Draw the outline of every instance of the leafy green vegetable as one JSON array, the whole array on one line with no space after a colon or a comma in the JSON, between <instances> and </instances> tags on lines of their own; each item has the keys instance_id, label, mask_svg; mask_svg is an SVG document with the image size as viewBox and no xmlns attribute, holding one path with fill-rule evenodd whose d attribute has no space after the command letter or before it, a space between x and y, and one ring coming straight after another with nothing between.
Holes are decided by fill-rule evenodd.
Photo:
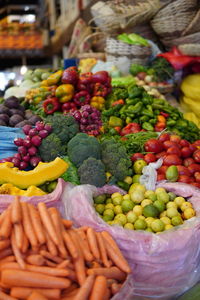
<instances>
[{"instance_id":1,"label":"leafy green vegetable","mask_svg":"<svg viewBox=\"0 0 200 300\"><path fill-rule=\"evenodd\" d=\"M129 71L133 76L136 76L138 73L143 72L147 72L147 70L148 68L142 65L138 64L131 64Z\"/></svg>"},{"instance_id":2,"label":"leafy green vegetable","mask_svg":"<svg viewBox=\"0 0 200 300\"><path fill-rule=\"evenodd\" d=\"M134 33L128 34L124 33L119 35L118 35L117 39L125 43L127 43L133 45L147 46L149 45L147 40L143 38L139 35Z\"/></svg>"},{"instance_id":3,"label":"leafy green vegetable","mask_svg":"<svg viewBox=\"0 0 200 300\"><path fill-rule=\"evenodd\" d=\"M66 172L60 177L67 182L71 182L72 184L79 185L80 183L78 173L78 171L74 164L71 162L68 156L65 156L61 158L66 161L69 165L68 170L67 168Z\"/></svg>"},{"instance_id":4,"label":"leafy green vegetable","mask_svg":"<svg viewBox=\"0 0 200 300\"><path fill-rule=\"evenodd\" d=\"M146 141L152 138L157 138L158 136L159 135L155 132L139 132L137 133L126 135L126 139L122 141L124 142L123 143L129 156L133 154L134 153L138 153L138 152L142 153L146 152L144 150L144 145Z\"/></svg>"},{"instance_id":5,"label":"leafy green vegetable","mask_svg":"<svg viewBox=\"0 0 200 300\"><path fill-rule=\"evenodd\" d=\"M173 78L174 72L174 70L170 63L164 58L162 57L157 57L151 62L150 67L150 68L154 70L153 77L154 75L154 80L159 82L168 80Z\"/></svg>"},{"instance_id":6,"label":"leafy green vegetable","mask_svg":"<svg viewBox=\"0 0 200 300\"><path fill-rule=\"evenodd\" d=\"M128 75L129 76L121 77L112 78L111 85L112 83L112 87L126 87L130 85L131 84L135 84L135 80L132 76Z\"/></svg>"}]
</instances>

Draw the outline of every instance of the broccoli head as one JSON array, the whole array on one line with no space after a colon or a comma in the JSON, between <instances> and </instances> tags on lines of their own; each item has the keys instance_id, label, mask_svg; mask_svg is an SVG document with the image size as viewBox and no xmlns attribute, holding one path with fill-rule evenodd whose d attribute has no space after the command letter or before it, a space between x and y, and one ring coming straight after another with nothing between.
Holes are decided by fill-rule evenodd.
<instances>
[{"instance_id":1,"label":"broccoli head","mask_svg":"<svg viewBox=\"0 0 200 300\"><path fill-rule=\"evenodd\" d=\"M85 160L91 157L97 159L101 159L101 155L100 144L98 140L94 137L88 135L84 133L77 133L69 142L67 146L68 150L67 153L69 158L76 167L80 167L80 166L83 162Z\"/></svg>"},{"instance_id":2,"label":"broccoli head","mask_svg":"<svg viewBox=\"0 0 200 300\"><path fill-rule=\"evenodd\" d=\"M78 172L80 179L80 183L83 184L89 184L99 187L103 186L106 182L105 166L104 165L101 161L91 157L87 159L81 164L81 165L78 170Z\"/></svg>"},{"instance_id":3,"label":"broccoli head","mask_svg":"<svg viewBox=\"0 0 200 300\"><path fill-rule=\"evenodd\" d=\"M117 180L122 180L127 176L129 175L129 168L130 168L132 164L130 159L126 151L126 148L119 142L112 138L113 139L106 139L102 142L101 146L102 154L102 161L105 165L106 171L110 172Z\"/></svg>"},{"instance_id":4,"label":"broccoli head","mask_svg":"<svg viewBox=\"0 0 200 300\"><path fill-rule=\"evenodd\" d=\"M74 136L79 132L79 126L74 117L70 115L56 114L55 114L47 117L46 121L52 126L53 132L54 133L60 138L61 142L65 144Z\"/></svg>"},{"instance_id":5,"label":"broccoli head","mask_svg":"<svg viewBox=\"0 0 200 300\"><path fill-rule=\"evenodd\" d=\"M67 152L66 146L63 146L61 141L57 136L55 133L51 133L51 134L44 139L43 139L41 144L39 147L39 154L42 160L46 162L48 162L54 160L56 157L61 156L66 154L66 150Z\"/></svg>"}]
</instances>

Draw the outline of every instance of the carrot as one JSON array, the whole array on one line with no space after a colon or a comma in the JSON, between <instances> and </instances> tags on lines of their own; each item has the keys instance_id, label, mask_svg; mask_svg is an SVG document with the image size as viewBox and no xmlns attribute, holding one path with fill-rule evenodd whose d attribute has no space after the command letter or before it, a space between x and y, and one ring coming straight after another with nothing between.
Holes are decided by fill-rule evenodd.
<instances>
[{"instance_id":1,"label":"carrot","mask_svg":"<svg viewBox=\"0 0 200 300\"><path fill-rule=\"evenodd\" d=\"M0 229L0 238L2 239L6 239L10 237L12 229L11 216L11 209L7 209L6 214L5 212L5 216L2 222Z\"/></svg>"},{"instance_id":2,"label":"carrot","mask_svg":"<svg viewBox=\"0 0 200 300\"><path fill-rule=\"evenodd\" d=\"M48 298L47 298L43 295L37 291L32 292L31 295L26 299L29 300L48 300Z\"/></svg>"},{"instance_id":3,"label":"carrot","mask_svg":"<svg viewBox=\"0 0 200 300\"><path fill-rule=\"evenodd\" d=\"M50 237L55 244L56 245L58 246L59 244L59 239L58 241L56 230L52 221L49 213L45 204L46 203L41 202L38 204L38 208L42 222Z\"/></svg>"},{"instance_id":4,"label":"carrot","mask_svg":"<svg viewBox=\"0 0 200 300\"><path fill-rule=\"evenodd\" d=\"M70 236L66 231L64 231L62 232L64 241L67 248L69 252L72 257L72 258L77 259L78 257L78 251L75 246L73 241Z\"/></svg>"},{"instance_id":5,"label":"carrot","mask_svg":"<svg viewBox=\"0 0 200 300\"><path fill-rule=\"evenodd\" d=\"M90 249L92 253L96 259L100 259L100 255L98 247L97 242L96 236L94 230L92 228L88 228L87 233L87 237Z\"/></svg>"},{"instance_id":6,"label":"carrot","mask_svg":"<svg viewBox=\"0 0 200 300\"><path fill-rule=\"evenodd\" d=\"M20 268L24 269L26 268L26 264L25 263L21 253L16 244L15 236L13 232L11 238L11 243L14 255L18 264L19 264Z\"/></svg>"},{"instance_id":7,"label":"carrot","mask_svg":"<svg viewBox=\"0 0 200 300\"><path fill-rule=\"evenodd\" d=\"M11 220L12 224L17 224L21 223L22 219L22 212L20 202L20 196L16 195L18 196L15 196L13 203L12 201L11 210Z\"/></svg>"},{"instance_id":8,"label":"carrot","mask_svg":"<svg viewBox=\"0 0 200 300\"><path fill-rule=\"evenodd\" d=\"M14 262L15 260L15 256L13 255L12 255L5 257L5 258L0 260L0 265L1 265L7 262Z\"/></svg>"},{"instance_id":9,"label":"carrot","mask_svg":"<svg viewBox=\"0 0 200 300\"><path fill-rule=\"evenodd\" d=\"M87 232L88 228L91 228L88 226L83 226L79 228L79 230L83 230L83 231Z\"/></svg>"},{"instance_id":10,"label":"carrot","mask_svg":"<svg viewBox=\"0 0 200 300\"><path fill-rule=\"evenodd\" d=\"M106 242L106 244L108 244L114 249L116 253L118 253L119 256L124 259L124 258L118 246L112 237L108 232L104 231L102 231L101 234L103 237L103 238Z\"/></svg>"},{"instance_id":11,"label":"carrot","mask_svg":"<svg viewBox=\"0 0 200 300\"><path fill-rule=\"evenodd\" d=\"M22 211L23 221L23 225L24 231L32 247L36 247L38 243L37 238L35 232L33 228L33 225L31 220L30 217L27 203L23 202L22 204L21 202Z\"/></svg>"},{"instance_id":12,"label":"carrot","mask_svg":"<svg viewBox=\"0 0 200 300\"><path fill-rule=\"evenodd\" d=\"M63 262L63 258L62 260L59 256L54 256L50 253L48 251L42 250L41 249L40 253L42 256L46 258L51 260L56 263L60 263Z\"/></svg>"},{"instance_id":13,"label":"carrot","mask_svg":"<svg viewBox=\"0 0 200 300\"><path fill-rule=\"evenodd\" d=\"M10 244L10 239L8 239L0 241L0 251L6 248L8 248L9 245L10 247L11 242Z\"/></svg>"},{"instance_id":14,"label":"carrot","mask_svg":"<svg viewBox=\"0 0 200 300\"><path fill-rule=\"evenodd\" d=\"M61 257L66 258L68 256L64 243L62 235L62 224L60 215L57 209L53 207L52 207L48 209L49 212L53 223L56 230L57 236L59 242L58 247L58 249L61 255Z\"/></svg>"},{"instance_id":15,"label":"carrot","mask_svg":"<svg viewBox=\"0 0 200 300\"><path fill-rule=\"evenodd\" d=\"M117 267L112 267L108 268L97 268L89 269L87 270L87 274L89 275L93 274L99 276L97 275L102 275L109 279L115 279L119 281L123 281L125 280L127 275L123 272Z\"/></svg>"},{"instance_id":16,"label":"carrot","mask_svg":"<svg viewBox=\"0 0 200 300\"><path fill-rule=\"evenodd\" d=\"M23 246L24 236L23 228L21 223L18 223L14 224L14 231L16 243L17 247L21 250Z\"/></svg>"},{"instance_id":17,"label":"carrot","mask_svg":"<svg viewBox=\"0 0 200 300\"><path fill-rule=\"evenodd\" d=\"M12 297L1 291L0 292L0 300L17 300L17 298Z\"/></svg>"},{"instance_id":18,"label":"carrot","mask_svg":"<svg viewBox=\"0 0 200 300\"><path fill-rule=\"evenodd\" d=\"M7 248L1 251L0 252L0 259L2 259L10 255L13 255L13 250L11 248Z\"/></svg>"},{"instance_id":19,"label":"carrot","mask_svg":"<svg viewBox=\"0 0 200 300\"><path fill-rule=\"evenodd\" d=\"M80 242L79 243L80 247L81 247L84 258L86 261L90 261L90 262L94 259L93 256L90 251L89 247L87 243L84 239L84 234L85 236L84 232L77 231L79 238Z\"/></svg>"},{"instance_id":20,"label":"carrot","mask_svg":"<svg viewBox=\"0 0 200 300\"><path fill-rule=\"evenodd\" d=\"M45 259L45 265L49 267L56 267L57 265L57 264L47 259Z\"/></svg>"},{"instance_id":21,"label":"carrot","mask_svg":"<svg viewBox=\"0 0 200 300\"><path fill-rule=\"evenodd\" d=\"M23 237L23 241L22 250L21 248L22 253L26 253L29 247L29 242L27 237L24 233Z\"/></svg>"},{"instance_id":22,"label":"carrot","mask_svg":"<svg viewBox=\"0 0 200 300\"><path fill-rule=\"evenodd\" d=\"M6 214L7 214L7 209L3 211L0 215L0 225L1 225L4 219Z\"/></svg>"},{"instance_id":23,"label":"carrot","mask_svg":"<svg viewBox=\"0 0 200 300\"><path fill-rule=\"evenodd\" d=\"M57 248L53 241L51 239L47 231L45 233L46 239L46 243L48 251L50 252L52 256L57 256L58 254Z\"/></svg>"},{"instance_id":24,"label":"carrot","mask_svg":"<svg viewBox=\"0 0 200 300\"><path fill-rule=\"evenodd\" d=\"M34 229L35 233L40 244L44 244L46 241L46 239L43 226L41 222L40 215L36 208L31 204L28 204L28 208L31 219Z\"/></svg>"},{"instance_id":25,"label":"carrot","mask_svg":"<svg viewBox=\"0 0 200 300\"><path fill-rule=\"evenodd\" d=\"M109 300L111 297L111 292L109 288L107 287L105 292L104 299L105 300Z\"/></svg>"},{"instance_id":26,"label":"carrot","mask_svg":"<svg viewBox=\"0 0 200 300\"><path fill-rule=\"evenodd\" d=\"M17 270L21 268L20 267L18 263L16 262L6 262L0 266L0 270L13 269Z\"/></svg>"},{"instance_id":27,"label":"carrot","mask_svg":"<svg viewBox=\"0 0 200 300\"><path fill-rule=\"evenodd\" d=\"M74 298L74 300L87 300L89 296L93 286L94 282L94 275L89 275L91 276L88 276L86 280L85 280L83 284L80 288L78 292Z\"/></svg>"},{"instance_id":28,"label":"carrot","mask_svg":"<svg viewBox=\"0 0 200 300\"><path fill-rule=\"evenodd\" d=\"M28 265L26 265L26 269L33 272L41 273L52 276L63 277L67 277L69 274L69 270L67 269L61 269L55 268L44 266Z\"/></svg>"},{"instance_id":29,"label":"carrot","mask_svg":"<svg viewBox=\"0 0 200 300\"><path fill-rule=\"evenodd\" d=\"M63 261L55 267L63 269L67 267L69 267L67 266L71 263L70 262L68 259Z\"/></svg>"},{"instance_id":30,"label":"carrot","mask_svg":"<svg viewBox=\"0 0 200 300\"><path fill-rule=\"evenodd\" d=\"M108 260L105 246L104 241L101 234L98 232L96 232L97 241L99 248L100 252L100 256L103 263L105 267L110 267L110 264Z\"/></svg>"},{"instance_id":31,"label":"carrot","mask_svg":"<svg viewBox=\"0 0 200 300\"><path fill-rule=\"evenodd\" d=\"M17 270L10 269L8 270L3 270L1 274L1 277L2 283L11 287L31 287L42 288L63 289L68 287L71 283L71 281L65 278L61 278L35 272L31 272L31 275L29 271Z\"/></svg>"},{"instance_id":32,"label":"carrot","mask_svg":"<svg viewBox=\"0 0 200 300\"><path fill-rule=\"evenodd\" d=\"M89 300L104 300L104 298L107 288L107 284L106 277L104 276L97 276L94 283Z\"/></svg>"},{"instance_id":33,"label":"carrot","mask_svg":"<svg viewBox=\"0 0 200 300\"><path fill-rule=\"evenodd\" d=\"M111 286L111 291L113 295L117 294L120 290L122 285L117 283L113 283Z\"/></svg>"},{"instance_id":34,"label":"carrot","mask_svg":"<svg viewBox=\"0 0 200 300\"><path fill-rule=\"evenodd\" d=\"M73 224L73 222L69 220L62 219L62 223L66 229L72 228L71 227Z\"/></svg>"},{"instance_id":35,"label":"carrot","mask_svg":"<svg viewBox=\"0 0 200 300\"><path fill-rule=\"evenodd\" d=\"M32 292L37 291L48 298L49 299L60 299L60 289L37 289L33 288L19 287L14 287L12 288L11 289L11 293L10 291L11 296L22 299L27 299L30 295Z\"/></svg>"},{"instance_id":36,"label":"carrot","mask_svg":"<svg viewBox=\"0 0 200 300\"><path fill-rule=\"evenodd\" d=\"M63 290L62 291L61 296L63 297L69 295L70 291L71 293L72 291L77 289L78 287L79 286L75 283L72 283L69 287Z\"/></svg>"},{"instance_id":37,"label":"carrot","mask_svg":"<svg viewBox=\"0 0 200 300\"><path fill-rule=\"evenodd\" d=\"M34 255L30 255L26 257L26 261L30 264L34 265L41 266L45 264L45 260L43 256L38 254L38 255L36 254Z\"/></svg>"}]
</instances>

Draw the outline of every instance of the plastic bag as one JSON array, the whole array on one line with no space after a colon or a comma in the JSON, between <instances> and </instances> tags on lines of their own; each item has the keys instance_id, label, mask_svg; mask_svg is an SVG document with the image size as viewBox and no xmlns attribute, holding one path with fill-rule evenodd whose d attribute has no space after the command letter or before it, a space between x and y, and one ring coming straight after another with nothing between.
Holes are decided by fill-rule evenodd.
<instances>
[{"instance_id":1,"label":"plastic bag","mask_svg":"<svg viewBox=\"0 0 200 300\"><path fill-rule=\"evenodd\" d=\"M149 190L155 190L156 183L157 179L157 174L156 169L160 168L163 162L163 160L161 157L157 162L153 163L151 163L143 168L142 172L143 176L142 174L140 178L140 183L144 185L145 185L146 189Z\"/></svg>"},{"instance_id":2,"label":"plastic bag","mask_svg":"<svg viewBox=\"0 0 200 300\"><path fill-rule=\"evenodd\" d=\"M93 196L103 193L111 193L118 190L116 187L104 188L99 189L89 185L77 186L68 192L63 194L63 199L66 211L66 217L72 220L76 226L91 226L97 231L107 230L117 242L121 250L128 261L132 269L132 282L127 290L127 294L134 296L133 299L151 300L156 299L164 300L175 299L175 296L182 293L194 285L200 278L200 249L199 245L200 235L200 191L194 187L191 187L185 184L175 183L160 183L159 186L163 186L170 191L176 191L176 195L184 195L184 197L191 197L190 200L197 211L197 217L185 221L183 225L164 232L158 235L150 232L125 230L119 226L109 226L97 215L93 207ZM120 299L127 300L126 296Z\"/></svg>"},{"instance_id":3,"label":"plastic bag","mask_svg":"<svg viewBox=\"0 0 200 300\"><path fill-rule=\"evenodd\" d=\"M3 126L0 126L0 159L12 156L17 152L17 147L14 143L14 139L17 138L22 138L25 136L21 128L15 128Z\"/></svg>"}]
</instances>

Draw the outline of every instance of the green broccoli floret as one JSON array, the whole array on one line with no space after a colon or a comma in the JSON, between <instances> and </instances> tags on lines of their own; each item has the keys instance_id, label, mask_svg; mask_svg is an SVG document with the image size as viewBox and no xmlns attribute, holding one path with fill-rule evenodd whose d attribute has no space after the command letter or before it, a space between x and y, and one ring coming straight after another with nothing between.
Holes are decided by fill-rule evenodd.
<instances>
[{"instance_id":1,"label":"green broccoli floret","mask_svg":"<svg viewBox=\"0 0 200 300\"><path fill-rule=\"evenodd\" d=\"M89 184L93 185L97 187L101 187L101 186L105 185L106 182L105 167L101 160L98 160L94 158L90 157L91 158L86 159L81 165L78 170L78 172L80 179L80 183L83 184Z\"/></svg>"},{"instance_id":2,"label":"green broccoli floret","mask_svg":"<svg viewBox=\"0 0 200 300\"><path fill-rule=\"evenodd\" d=\"M79 126L74 117L70 115L55 114L47 117L46 121L52 126L53 132L54 133L60 138L61 142L65 144L74 136L79 132Z\"/></svg>"},{"instance_id":3,"label":"green broccoli floret","mask_svg":"<svg viewBox=\"0 0 200 300\"><path fill-rule=\"evenodd\" d=\"M129 168L130 168L132 164L130 159L126 151L126 148L120 143L111 138L112 139L106 139L102 142L101 146L102 152L102 161L106 167L106 171L110 172L117 180L122 180L127 176L129 175Z\"/></svg>"},{"instance_id":4,"label":"green broccoli floret","mask_svg":"<svg viewBox=\"0 0 200 300\"><path fill-rule=\"evenodd\" d=\"M71 139L68 144L68 149L67 153L69 157L69 158L76 167L80 167L84 160L89 159L87 158L91 157L98 159L101 159L101 155L100 144L98 140L94 137L90 136L84 133L79 133Z\"/></svg>"},{"instance_id":5,"label":"green broccoli floret","mask_svg":"<svg viewBox=\"0 0 200 300\"><path fill-rule=\"evenodd\" d=\"M39 147L39 154L42 160L46 162L52 161L53 160L57 157L60 156L65 155L67 150L66 147L67 146L63 146L61 141L58 136L54 133L51 133L51 134L44 139L43 139L41 144Z\"/></svg>"}]
</instances>

